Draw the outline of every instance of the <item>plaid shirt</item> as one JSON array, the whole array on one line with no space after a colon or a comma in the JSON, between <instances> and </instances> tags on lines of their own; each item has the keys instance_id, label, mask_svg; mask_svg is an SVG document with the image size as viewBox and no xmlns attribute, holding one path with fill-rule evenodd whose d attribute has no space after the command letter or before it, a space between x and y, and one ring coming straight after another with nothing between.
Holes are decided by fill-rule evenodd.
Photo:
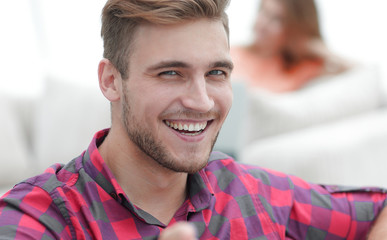
<instances>
[{"instance_id":1,"label":"plaid shirt","mask_svg":"<svg viewBox=\"0 0 387 240\"><path fill-rule=\"evenodd\" d=\"M379 189L344 189L334 186L323 186L310 184L296 177L257 167L238 164L222 153L212 153L208 166L197 173L189 176L189 197L176 213L170 224L179 221L189 221L196 226L200 239L314 239L364 239L373 220L386 204L386 191ZM131 203L101 157L97 148L109 131L105 130L97 133L87 151L64 166L55 165L42 174L20 183L0 199L0 239L155 239L166 226L149 214Z\"/></svg>"}]
</instances>

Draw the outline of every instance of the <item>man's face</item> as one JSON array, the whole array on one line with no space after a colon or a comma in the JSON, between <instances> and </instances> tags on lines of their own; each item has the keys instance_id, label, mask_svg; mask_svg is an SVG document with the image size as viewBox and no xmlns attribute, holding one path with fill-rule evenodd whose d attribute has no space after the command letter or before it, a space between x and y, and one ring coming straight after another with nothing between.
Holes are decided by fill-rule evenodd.
<instances>
[{"instance_id":1,"label":"man's face","mask_svg":"<svg viewBox=\"0 0 387 240\"><path fill-rule=\"evenodd\" d=\"M130 139L140 150L144 157L153 159L163 166L177 172L196 172L205 166L219 131L231 106L232 100L232 91L230 81L232 66L226 33L221 22L204 19L166 26L149 24L141 25L136 32L129 63L129 76L127 80L123 80L122 117L122 121Z\"/></svg>"}]
</instances>

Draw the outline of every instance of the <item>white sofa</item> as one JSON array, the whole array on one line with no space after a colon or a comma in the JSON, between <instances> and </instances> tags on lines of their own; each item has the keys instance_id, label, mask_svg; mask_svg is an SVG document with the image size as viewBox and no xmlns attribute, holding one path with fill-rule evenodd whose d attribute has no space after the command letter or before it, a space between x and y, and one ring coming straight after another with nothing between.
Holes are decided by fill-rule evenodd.
<instances>
[{"instance_id":1,"label":"white sofa","mask_svg":"<svg viewBox=\"0 0 387 240\"><path fill-rule=\"evenodd\" d=\"M29 98L23 98L0 95L0 109L2 113L0 120L0 131L3 135L0 139L0 194L16 183L30 176L40 173L55 162L65 163L82 153L88 146L95 132L99 130L110 126L110 105L100 92L97 85L91 88L82 87L67 83L63 81L47 80L44 91L40 96Z\"/></svg>"},{"instance_id":2,"label":"white sofa","mask_svg":"<svg viewBox=\"0 0 387 240\"><path fill-rule=\"evenodd\" d=\"M350 185L375 185L387 187L387 178L384 172L387 168L387 111L384 107L385 97L377 69L373 67L364 67L331 79L320 79L304 89L290 94L275 95L263 92L253 92L245 89L243 85L234 83L235 101L229 117L222 130L215 148L233 154L238 160L248 163L255 164L300 176L310 181L325 183L336 183ZM60 162L64 163L81 154L87 147L96 131L110 126L110 110L108 101L104 98L97 86L90 88L83 87L61 81L47 80L43 94L33 98L18 98L0 94L0 131L3 135L0 139L0 194L21 180L41 172L53 163Z\"/></svg>"},{"instance_id":3,"label":"white sofa","mask_svg":"<svg viewBox=\"0 0 387 240\"><path fill-rule=\"evenodd\" d=\"M386 95L385 86L377 66L359 66L338 76L327 76L317 79L299 91L283 94L276 94L250 89L242 91L240 86L234 99L238 109L232 109L230 118L224 135L219 136L218 149L230 152L242 162L258 165L302 177L306 180L318 183L333 184L379 186L387 187L387 120ZM244 109L240 109L241 102L248 105Z\"/></svg>"}]
</instances>

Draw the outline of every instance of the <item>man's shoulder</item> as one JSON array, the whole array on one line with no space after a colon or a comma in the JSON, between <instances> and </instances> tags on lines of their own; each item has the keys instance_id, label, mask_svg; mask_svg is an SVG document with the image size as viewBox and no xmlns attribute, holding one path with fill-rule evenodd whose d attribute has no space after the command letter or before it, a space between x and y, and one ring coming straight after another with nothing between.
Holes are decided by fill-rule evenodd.
<instances>
[{"instance_id":1,"label":"man's shoulder","mask_svg":"<svg viewBox=\"0 0 387 240\"><path fill-rule=\"evenodd\" d=\"M71 234L63 229L69 224L68 218L69 214L66 203L68 199L66 193L73 188L78 179L78 174L76 170L75 159L65 165L61 164L55 164L50 167L40 174L25 180L17 184L0 198L0 225L1 235L5 233L14 235L19 232L28 231L33 236L40 239L43 233L51 234L64 235ZM24 225L27 221L29 225ZM45 232L45 228L49 229ZM25 228L27 226L30 228Z\"/></svg>"},{"instance_id":2,"label":"man's shoulder","mask_svg":"<svg viewBox=\"0 0 387 240\"><path fill-rule=\"evenodd\" d=\"M205 171L210 172L215 172L219 176L227 176L233 175L237 176L248 175L249 177L245 179L250 179L250 181L258 181L263 183L267 185L271 185L274 181L278 182L282 182L286 185L288 185L290 180L290 176L284 173L254 165L250 165L240 162L236 161L231 157L224 153L215 151L211 153L207 167L206 166Z\"/></svg>"},{"instance_id":3,"label":"man's shoulder","mask_svg":"<svg viewBox=\"0 0 387 240\"><path fill-rule=\"evenodd\" d=\"M48 168L42 173L35 176L29 178L15 185L6 195L9 195L15 198L19 197L22 198L35 188L34 192L35 191L45 195L52 195L58 188L62 188L66 186L74 185L77 180L79 175L76 169L76 159L74 159L66 164L60 164L58 163L54 164Z\"/></svg>"}]
</instances>

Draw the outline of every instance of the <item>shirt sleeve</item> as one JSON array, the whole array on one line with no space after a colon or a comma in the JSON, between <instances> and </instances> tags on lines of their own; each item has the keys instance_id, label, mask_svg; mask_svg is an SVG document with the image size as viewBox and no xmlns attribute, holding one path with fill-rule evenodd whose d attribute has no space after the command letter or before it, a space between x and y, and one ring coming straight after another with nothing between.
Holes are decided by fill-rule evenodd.
<instances>
[{"instance_id":1,"label":"shirt sleeve","mask_svg":"<svg viewBox=\"0 0 387 240\"><path fill-rule=\"evenodd\" d=\"M61 216L60 211L54 202L55 200L45 191L39 187L38 187L26 183L18 185L4 195L0 200L0 233L1 239L62 239L66 235L70 237L68 229L65 221Z\"/></svg>"},{"instance_id":2,"label":"shirt sleeve","mask_svg":"<svg viewBox=\"0 0 387 240\"><path fill-rule=\"evenodd\" d=\"M386 190L378 188L357 188L334 186L326 186L311 184L304 181L296 177L290 176L291 182L294 186L293 198L293 202L287 228L287 235L295 239L365 239L368 232L377 216L387 204L386 197Z\"/></svg>"}]
</instances>

